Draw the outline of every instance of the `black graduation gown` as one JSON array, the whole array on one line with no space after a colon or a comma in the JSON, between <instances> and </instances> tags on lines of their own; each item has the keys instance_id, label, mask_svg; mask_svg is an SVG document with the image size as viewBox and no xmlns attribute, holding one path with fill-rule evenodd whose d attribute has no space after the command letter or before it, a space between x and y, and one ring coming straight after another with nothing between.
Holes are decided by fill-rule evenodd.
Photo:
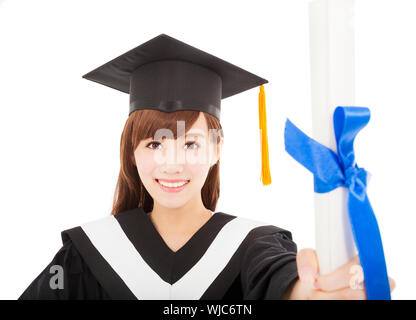
<instances>
[{"instance_id":1,"label":"black graduation gown","mask_svg":"<svg viewBox=\"0 0 416 320\"><path fill-rule=\"evenodd\" d=\"M239 217L217 211L180 249L174 252L168 247L148 216L141 207L116 214L61 232L63 245L51 262L28 287L18 299L55 299L59 300L76 299L149 299L158 300L181 299L187 300L232 299L280 299L288 287L298 276L296 264L297 247L289 231L262 222ZM56 269L50 270L54 266L62 266L63 288L58 286Z\"/></svg>"}]
</instances>

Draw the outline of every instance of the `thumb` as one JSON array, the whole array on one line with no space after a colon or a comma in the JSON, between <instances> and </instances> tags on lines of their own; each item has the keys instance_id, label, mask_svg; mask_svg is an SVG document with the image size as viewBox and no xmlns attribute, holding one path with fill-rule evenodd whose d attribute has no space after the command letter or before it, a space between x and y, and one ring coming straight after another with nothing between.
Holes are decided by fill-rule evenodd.
<instances>
[{"instance_id":1,"label":"thumb","mask_svg":"<svg viewBox=\"0 0 416 320\"><path fill-rule=\"evenodd\" d=\"M319 266L316 251L313 249L306 248L308 249L303 249L299 251L296 258L299 277L301 281L306 283L313 284L315 280L319 273Z\"/></svg>"}]
</instances>

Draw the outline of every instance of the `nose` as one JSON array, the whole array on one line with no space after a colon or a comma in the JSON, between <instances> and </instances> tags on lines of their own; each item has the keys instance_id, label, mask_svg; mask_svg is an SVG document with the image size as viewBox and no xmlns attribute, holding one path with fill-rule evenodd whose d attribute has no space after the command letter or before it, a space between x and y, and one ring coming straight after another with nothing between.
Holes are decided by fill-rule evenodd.
<instances>
[{"instance_id":1,"label":"nose","mask_svg":"<svg viewBox=\"0 0 416 320\"><path fill-rule=\"evenodd\" d=\"M171 175L178 174L182 173L183 169L183 166L179 164L165 164L161 166L161 170L164 174Z\"/></svg>"}]
</instances>

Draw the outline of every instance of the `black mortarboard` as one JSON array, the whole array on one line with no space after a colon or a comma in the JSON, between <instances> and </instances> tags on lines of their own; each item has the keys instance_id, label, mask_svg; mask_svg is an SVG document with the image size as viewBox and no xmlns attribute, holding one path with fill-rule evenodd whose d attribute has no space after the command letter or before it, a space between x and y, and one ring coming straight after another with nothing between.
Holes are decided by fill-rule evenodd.
<instances>
[{"instance_id":1,"label":"black mortarboard","mask_svg":"<svg viewBox=\"0 0 416 320\"><path fill-rule=\"evenodd\" d=\"M205 112L220 119L221 100L255 87L260 86L259 103L259 114L261 134L262 154L262 180L265 185L271 182L269 170L264 89L263 85L268 81L223 60L164 34L160 35L146 42L93 70L82 77L130 94L130 105L129 114L136 110L145 109L151 109L168 112L184 110L196 110Z\"/></svg>"}]
</instances>

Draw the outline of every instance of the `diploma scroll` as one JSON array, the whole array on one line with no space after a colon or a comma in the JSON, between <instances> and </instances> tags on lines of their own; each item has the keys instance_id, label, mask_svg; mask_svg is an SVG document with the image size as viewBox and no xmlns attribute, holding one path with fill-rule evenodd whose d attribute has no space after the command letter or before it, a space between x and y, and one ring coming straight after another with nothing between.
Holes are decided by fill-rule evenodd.
<instances>
[{"instance_id":1,"label":"diploma scroll","mask_svg":"<svg viewBox=\"0 0 416 320\"><path fill-rule=\"evenodd\" d=\"M354 0L314 0L309 2L311 77L312 111L312 120L313 138L336 152L336 146L332 116L335 108L340 105L354 105L354 43L353 14ZM357 252L354 242L348 215L347 201L348 191L344 188L338 188L330 192L320 194L315 192L315 221L316 249L320 266L320 274L327 274L349 261Z\"/></svg>"}]
</instances>

